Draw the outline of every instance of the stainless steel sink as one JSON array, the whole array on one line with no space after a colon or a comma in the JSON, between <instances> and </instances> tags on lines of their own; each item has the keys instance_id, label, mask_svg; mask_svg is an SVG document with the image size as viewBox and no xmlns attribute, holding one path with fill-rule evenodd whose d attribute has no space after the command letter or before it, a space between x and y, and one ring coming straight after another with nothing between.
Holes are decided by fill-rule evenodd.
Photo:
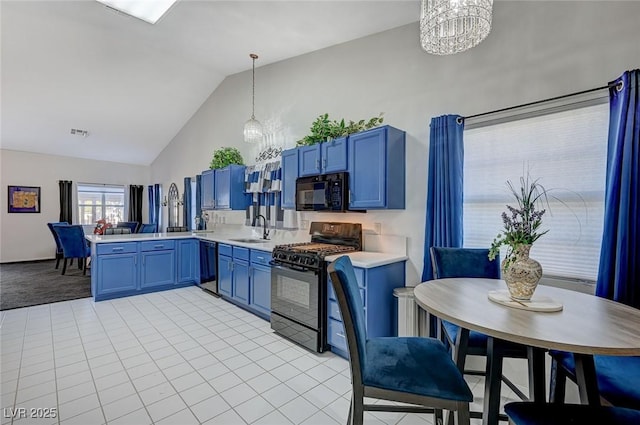
<instances>
[{"instance_id":1,"label":"stainless steel sink","mask_svg":"<svg viewBox=\"0 0 640 425\"><path fill-rule=\"evenodd\" d=\"M235 239L228 239L231 241L246 243L266 243L271 241L263 239L247 238L237 238Z\"/></svg>"}]
</instances>

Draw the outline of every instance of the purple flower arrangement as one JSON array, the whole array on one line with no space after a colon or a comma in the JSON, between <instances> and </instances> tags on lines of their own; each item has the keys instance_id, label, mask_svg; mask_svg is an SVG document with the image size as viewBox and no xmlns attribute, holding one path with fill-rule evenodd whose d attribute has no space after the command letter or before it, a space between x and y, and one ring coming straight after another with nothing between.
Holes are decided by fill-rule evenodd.
<instances>
[{"instance_id":1,"label":"purple flower arrangement","mask_svg":"<svg viewBox=\"0 0 640 425\"><path fill-rule=\"evenodd\" d=\"M535 241L548 232L548 230L541 231L542 218L547 210L537 208L537 204L544 201L548 202L546 189L540 184L538 179L532 180L528 176L520 178L520 189L515 188L511 181L507 181L507 185L514 196L517 203L517 207L506 205L508 212L502 212L502 218L504 229L492 242L488 258L493 261L499 253L501 245L505 245L509 247L505 261L506 266L513 260L512 254L522 245L532 245Z\"/></svg>"}]
</instances>

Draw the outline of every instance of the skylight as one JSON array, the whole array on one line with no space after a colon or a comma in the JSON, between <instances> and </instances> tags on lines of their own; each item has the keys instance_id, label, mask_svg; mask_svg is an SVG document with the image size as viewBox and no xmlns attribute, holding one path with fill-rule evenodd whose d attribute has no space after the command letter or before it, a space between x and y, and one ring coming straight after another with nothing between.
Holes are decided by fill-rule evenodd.
<instances>
[{"instance_id":1,"label":"skylight","mask_svg":"<svg viewBox=\"0 0 640 425\"><path fill-rule=\"evenodd\" d=\"M168 10L177 0L96 0L99 2L109 7L126 14L135 17L151 24L155 24Z\"/></svg>"}]
</instances>

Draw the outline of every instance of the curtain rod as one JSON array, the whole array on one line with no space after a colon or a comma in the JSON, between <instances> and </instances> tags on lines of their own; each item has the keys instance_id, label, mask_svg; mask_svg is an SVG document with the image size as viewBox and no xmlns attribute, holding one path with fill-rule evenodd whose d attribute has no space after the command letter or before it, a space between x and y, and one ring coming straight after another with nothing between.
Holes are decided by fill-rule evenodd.
<instances>
[{"instance_id":1,"label":"curtain rod","mask_svg":"<svg viewBox=\"0 0 640 425\"><path fill-rule=\"evenodd\" d=\"M623 81L618 82L613 82L603 86L559 96L541 100L504 108L495 110L488 112L480 113L464 117L459 117L456 121L460 124L466 120L480 117L522 108L549 102L582 95L597 91L608 89L615 86L617 91L621 91L623 87Z\"/></svg>"}]
</instances>

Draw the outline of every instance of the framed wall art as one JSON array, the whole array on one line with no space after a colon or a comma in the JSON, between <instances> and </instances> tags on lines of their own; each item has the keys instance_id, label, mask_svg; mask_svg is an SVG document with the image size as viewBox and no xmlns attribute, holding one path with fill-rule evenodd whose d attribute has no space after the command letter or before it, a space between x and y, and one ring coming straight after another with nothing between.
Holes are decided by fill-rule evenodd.
<instances>
[{"instance_id":1,"label":"framed wall art","mask_svg":"<svg viewBox=\"0 0 640 425\"><path fill-rule=\"evenodd\" d=\"M10 186L8 188L8 213L41 213L40 201L41 189L40 187L25 186Z\"/></svg>"}]
</instances>

